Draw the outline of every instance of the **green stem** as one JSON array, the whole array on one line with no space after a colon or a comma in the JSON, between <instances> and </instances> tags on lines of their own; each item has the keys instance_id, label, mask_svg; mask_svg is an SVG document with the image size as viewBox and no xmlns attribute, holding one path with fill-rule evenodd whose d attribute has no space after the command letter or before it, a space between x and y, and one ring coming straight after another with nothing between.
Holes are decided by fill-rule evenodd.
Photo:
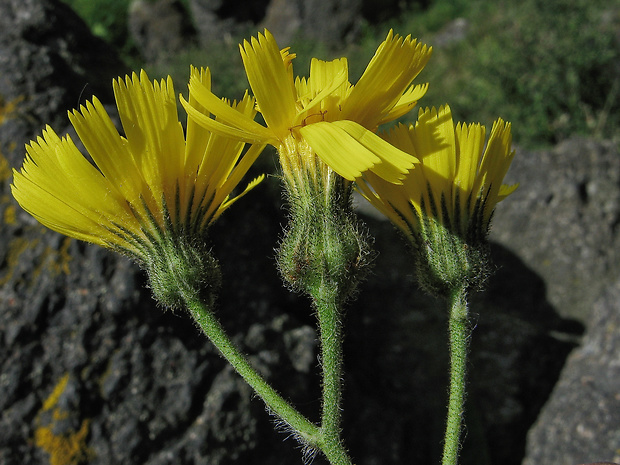
<instances>
[{"instance_id":1,"label":"green stem","mask_svg":"<svg viewBox=\"0 0 620 465\"><path fill-rule=\"evenodd\" d=\"M185 293L185 302L192 316L206 335L228 361L263 400L269 409L287 423L299 436L303 442L313 447L318 446L321 436L321 430L293 407L265 381L263 377L253 368L245 357L234 345L213 313L195 296Z\"/></svg>"},{"instance_id":2,"label":"green stem","mask_svg":"<svg viewBox=\"0 0 620 465\"><path fill-rule=\"evenodd\" d=\"M470 333L468 322L467 293L466 289L458 289L450 295L449 302L450 311L449 324L450 366L450 385L448 411L443 454L442 465L457 465L460 449L460 438L463 421L466 377L466 365L468 345L468 340Z\"/></svg>"},{"instance_id":3,"label":"green stem","mask_svg":"<svg viewBox=\"0 0 620 465\"><path fill-rule=\"evenodd\" d=\"M348 465L352 463L341 441L340 437L342 378L342 342L340 314L337 285L326 284L323 280L316 291L317 296L314 300L318 316L320 332L321 348L321 361L323 377L323 395L321 425L322 436L320 446L331 464Z\"/></svg>"}]
</instances>

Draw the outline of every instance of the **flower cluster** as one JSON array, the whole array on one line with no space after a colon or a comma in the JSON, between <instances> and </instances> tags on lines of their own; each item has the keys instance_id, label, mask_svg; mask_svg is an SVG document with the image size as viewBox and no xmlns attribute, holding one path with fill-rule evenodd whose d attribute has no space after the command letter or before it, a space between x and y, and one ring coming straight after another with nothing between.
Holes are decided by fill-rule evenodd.
<instances>
[{"instance_id":1,"label":"flower cluster","mask_svg":"<svg viewBox=\"0 0 620 465\"><path fill-rule=\"evenodd\" d=\"M389 32L355 85L350 82L347 58L311 61L308 77L295 76L293 69L294 52L280 48L268 30L239 46L253 96L247 91L239 102L218 98L211 90L210 70L191 68L188 97L179 99L189 116L185 130L179 121L172 79L151 82L144 71L113 82L122 135L100 101L95 98L68 115L87 154L83 154L70 136L59 137L50 126L26 147L27 154L21 171L14 170L12 193L22 207L49 229L129 255L147 270L153 294L162 305L185 308L221 352L309 450L321 449L331 463L352 464L340 437L342 306L357 286L369 253L367 234L351 207L354 187L403 231L412 245L419 282L426 290L451 301L450 322L452 384L443 464L456 464L462 419L467 332L467 291L482 284L489 273L486 239L495 206L518 187L501 184L513 158L510 124L498 118L486 143L485 128L479 124L454 124L449 106L420 110L417 122L380 133L381 126L409 113L426 93L429 84L413 84L431 56L432 49L414 39ZM281 275L292 288L310 295L318 319L323 397L320 426L298 413L266 382L228 338L211 310L220 278L218 264L207 245L206 230L228 207L263 180L260 175L239 194L235 189L267 144L277 148L290 216L277 256ZM265 125L254 120L259 112Z\"/></svg>"},{"instance_id":2,"label":"flower cluster","mask_svg":"<svg viewBox=\"0 0 620 465\"><path fill-rule=\"evenodd\" d=\"M333 266L321 258L318 268L354 269L349 264L359 263L364 255L364 242L350 212L351 183L369 172L391 183L399 183L416 162L415 158L382 139L376 133L378 127L407 113L426 92L427 84L413 85L412 81L421 71L431 55L431 49L408 36L404 38L389 32L355 86L349 82L347 59L343 58L330 61L312 59L309 78L294 76L292 63L295 56L288 48L280 49L272 35L267 31L249 42L245 41L240 49L247 76L266 126L257 123L251 118L232 111L204 85L195 78L189 82L197 104L182 101L191 119L213 132L250 143L270 144L277 148L291 208L291 221L280 250L280 267L283 275L292 285L299 282L298 270L311 270L309 274L304 271L301 275L319 278L308 263L315 257L329 257L326 251L343 250L336 257ZM325 221L333 224L331 233L321 226Z\"/></svg>"}]
</instances>

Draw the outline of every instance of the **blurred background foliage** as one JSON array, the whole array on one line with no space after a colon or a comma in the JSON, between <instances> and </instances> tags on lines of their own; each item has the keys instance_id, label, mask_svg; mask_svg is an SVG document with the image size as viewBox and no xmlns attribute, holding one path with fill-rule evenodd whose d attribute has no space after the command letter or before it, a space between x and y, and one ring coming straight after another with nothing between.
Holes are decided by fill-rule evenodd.
<instances>
[{"instance_id":1,"label":"blurred background foliage","mask_svg":"<svg viewBox=\"0 0 620 465\"><path fill-rule=\"evenodd\" d=\"M498 116L512 122L516 143L529 148L548 146L576 134L620 141L620 0L524 0L517 2L482 0L420 0L407 3L396 19L374 15L377 21L364 23L359 41L345 46L300 40L289 43L297 54L296 73L306 74L311 56L327 59L345 55L349 58L352 83L358 78L377 46L390 28L401 34L414 36L434 47L434 55L417 82L429 81L431 85L427 96L420 102L420 106L437 106L449 102L458 120L470 122L480 121L489 127ZM94 33L114 45L131 68L145 67L152 78L172 75L179 91L183 91L190 64L212 68L215 93L231 98L239 98L247 86L236 44L244 37L232 37L215 47L201 47L191 42L185 51L166 61L153 64L142 62L127 30L128 10L131 0L64 0L89 24ZM191 18L188 0L181 2Z\"/></svg>"}]
</instances>

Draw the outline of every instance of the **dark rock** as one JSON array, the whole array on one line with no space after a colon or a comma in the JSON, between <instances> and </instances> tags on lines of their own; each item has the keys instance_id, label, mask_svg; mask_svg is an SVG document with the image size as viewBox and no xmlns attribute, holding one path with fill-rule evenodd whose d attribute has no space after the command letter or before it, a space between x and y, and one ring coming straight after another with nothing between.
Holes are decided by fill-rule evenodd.
<instances>
[{"instance_id":1,"label":"dark rock","mask_svg":"<svg viewBox=\"0 0 620 465\"><path fill-rule=\"evenodd\" d=\"M0 127L2 154L0 161L0 346L0 463L50 463L54 441L75 441L85 424L88 440L73 442L92 464L143 463L234 463L239 460L251 463L252 457L290 461L299 454L274 431L260 401L253 398L244 382L229 368L185 315L165 312L152 301L141 271L124 258L94 246L67 239L44 228L16 206L9 193L10 167L22 164L24 143L36 137L47 122L62 134L67 124L66 111L77 105L85 82L99 83L91 88L104 103L111 102L111 79L122 72L118 67L100 68L107 63L120 63L112 51L91 35L84 24L59 1L3 2L0 60L4 103L17 101L15 111L7 115ZM269 323L284 313L291 300L284 290L278 292L279 278L269 259L276 242L278 220L265 228L280 213L273 202L267 212L247 202L246 214L231 224L224 217L220 223L246 236L259 230L266 232L260 250L242 249L225 233L216 234L226 276L244 275L222 289L222 321L241 342L250 322L260 321L270 332L273 353L284 354L284 331L292 348L304 346L303 338L295 336L295 329L308 326L289 317L287 325ZM250 352L274 378L296 380L291 399L304 402L316 398L317 383L299 381L314 375L297 371L287 357L271 358L263 345ZM72 420L60 429L50 423L44 405L67 374L70 381L59 395L70 399L61 415ZM49 425L53 434L48 443L36 441ZM249 286L259 270L262 277L261 286ZM246 307L242 313L236 307L237 300Z\"/></svg>"},{"instance_id":2,"label":"dark rock","mask_svg":"<svg viewBox=\"0 0 620 465\"><path fill-rule=\"evenodd\" d=\"M294 369L302 373L309 373L312 368L317 363L317 359L315 355L317 348L317 337L315 329L309 326L302 326L284 333L285 352L289 357Z\"/></svg>"},{"instance_id":3,"label":"dark rock","mask_svg":"<svg viewBox=\"0 0 620 465\"><path fill-rule=\"evenodd\" d=\"M143 0L134 0L129 7L128 27L130 35L144 60L151 63L169 58L189 47L195 38L195 32L188 19L188 14L179 0L159 0L155 1Z\"/></svg>"},{"instance_id":4,"label":"dark rock","mask_svg":"<svg viewBox=\"0 0 620 465\"><path fill-rule=\"evenodd\" d=\"M548 290L548 299L559 315L581 321L588 328L582 346L571 355L557 387L529 436L527 463L565 464L606 460L618 461L619 430L617 387L620 383L617 355L620 344L617 331L618 309L613 296L617 295L620 272L618 223L620 218L620 161L617 144L577 138L562 142L552 150L516 154L508 179L521 182L519 189L497 208L492 236L518 255L526 264L543 278ZM562 330L554 336L567 339L568 334Z\"/></svg>"},{"instance_id":5,"label":"dark rock","mask_svg":"<svg viewBox=\"0 0 620 465\"><path fill-rule=\"evenodd\" d=\"M49 0L4 0L0 4L0 95L5 102L20 99L17 118L13 118L2 126L0 137L4 142L16 143L20 146L35 134L31 127L49 123L55 127L66 125L65 111L81 104L94 93L104 100L111 98L111 78L125 72L125 67L114 52L101 40L93 36L82 20L64 2ZM10 148L2 147L4 155L10 156L14 152Z\"/></svg>"},{"instance_id":6,"label":"dark rock","mask_svg":"<svg viewBox=\"0 0 620 465\"><path fill-rule=\"evenodd\" d=\"M550 401L530 436L527 463L575 463L617 457L619 440L618 420L612 412L593 417L600 406L609 406L609 412L619 411L613 387L620 383L620 374L614 367L612 347L618 347L617 332L609 333L618 312L607 296L617 288L617 279L620 274L618 224L620 216L620 158L615 143L572 138L547 151L517 153L507 180L521 183L519 189L497 208L491 237L497 240L514 252L533 270L541 276L547 286L549 302L560 316L580 321L589 329L582 347L572 356ZM560 340L571 340L576 332L565 325L565 329L557 328L549 333ZM517 280L512 285L525 289L524 284ZM545 354L537 352L535 358Z\"/></svg>"},{"instance_id":7,"label":"dark rock","mask_svg":"<svg viewBox=\"0 0 620 465\"><path fill-rule=\"evenodd\" d=\"M310 39L332 45L350 42L358 37L362 21L361 11L362 7L362 0L317 0L303 1L271 0L264 19L261 24L265 28L269 29L280 43L287 43L297 37Z\"/></svg>"},{"instance_id":8,"label":"dark rock","mask_svg":"<svg viewBox=\"0 0 620 465\"><path fill-rule=\"evenodd\" d=\"M588 329L584 336L582 345L570 355L550 399L528 436L527 454L523 465L543 464L550 465L578 464L599 461L620 462L620 377L620 280L616 280L593 306Z\"/></svg>"},{"instance_id":9,"label":"dark rock","mask_svg":"<svg viewBox=\"0 0 620 465\"><path fill-rule=\"evenodd\" d=\"M561 143L552 150L517 153L508 175L508 182L520 182L520 188L496 208L491 237L507 247L519 256L526 264L543 278L547 286L549 300L560 315L587 323L590 310L597 299L613 283L620 272L620 237L618 229L620 218L620 157L615 143L576 138Z\"/></svg>"},{"instance_id":10,"label":"dark rock","mask_svg":"<svg viewBox=\"0 0 620 465\"><path fill-rule=\"evenodd\" d=\"M241 34L245 34L263 19L269 0L247 1L232 2L224 0L190 0L189 5L193 22L203 46L211 46L219 42L228 40Z\"/></svg>"},{"instance_id":11,"label":"dark rock","mask_svg":"<svg viewBox=\"0 0 620 465\"><path fill-rule=\"evenodd\" d=\"M379 24L383 22L397 18L405 11L412 9L426 9L433 3L432 0L384 0L380 1L374 0L362 0L362 13L365 20L372 24Z\"/></svg>"},{"instance_id":12,"label":"dark rock","mask_svg":"<svg viewBox=\"0 0 620 465\"><path fill-rule=\"evenodd\" d=\"M358 463L424 463L440 461L447 388L447 324L445 303L424 295L413 280L411 261L401 240L384 222L379 223L368 219L379 252L372 275L362 287L359 298L348 307L345 346L346 377L344 434L347 443ZM554 337L555 332L574 336L580 333L581 327L559 318L546 300L544 283L513 254L502 246L492 246L494 261L500 268L489 282L487 291L472 296L471 311L475 328L472 335L467 414L467 434L461 464L481 465L497 463L519 465L524 454L526 434L552 389L568 353L575 344ZM373 434L368 434L367 425L373 425Z\"/></svg>"},{"instance_id":13,"label":"dark rock","mask_svg":"<svg viewBox=\"0 0 620 465\"><path fill-rule=\"evenodd\" d=\"M362 20L362 0L348 0L344 1L332 0L291 1L269 0L246 2L226 2L222 0L190 0L189 4L194 25L198 32L202 46L211 46L216 42L229 41L242 35L254 34L253 29L269 29L280 43L285 44L296 38L313 40L332 45L350 42L359 36Z\"/></svg>"}]
</instances>

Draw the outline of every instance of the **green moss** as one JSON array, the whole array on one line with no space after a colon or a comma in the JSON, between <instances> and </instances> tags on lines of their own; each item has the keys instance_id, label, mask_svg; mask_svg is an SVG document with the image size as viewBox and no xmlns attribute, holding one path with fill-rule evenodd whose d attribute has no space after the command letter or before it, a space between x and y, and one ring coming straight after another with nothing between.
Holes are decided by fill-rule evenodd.
<instances>
[{"instance_id":1,"label":"green moss","mask_svg":"<svg viewBox=\"0 0 620 465\"><path fill-rule=\"evenodd\" d=\"M123 47L128 38L126 23L128 19L128 12L130 5L130 0L64 0L88 25L94 34L100 37L114 45Z\"/></svg>"}]
</instances>

